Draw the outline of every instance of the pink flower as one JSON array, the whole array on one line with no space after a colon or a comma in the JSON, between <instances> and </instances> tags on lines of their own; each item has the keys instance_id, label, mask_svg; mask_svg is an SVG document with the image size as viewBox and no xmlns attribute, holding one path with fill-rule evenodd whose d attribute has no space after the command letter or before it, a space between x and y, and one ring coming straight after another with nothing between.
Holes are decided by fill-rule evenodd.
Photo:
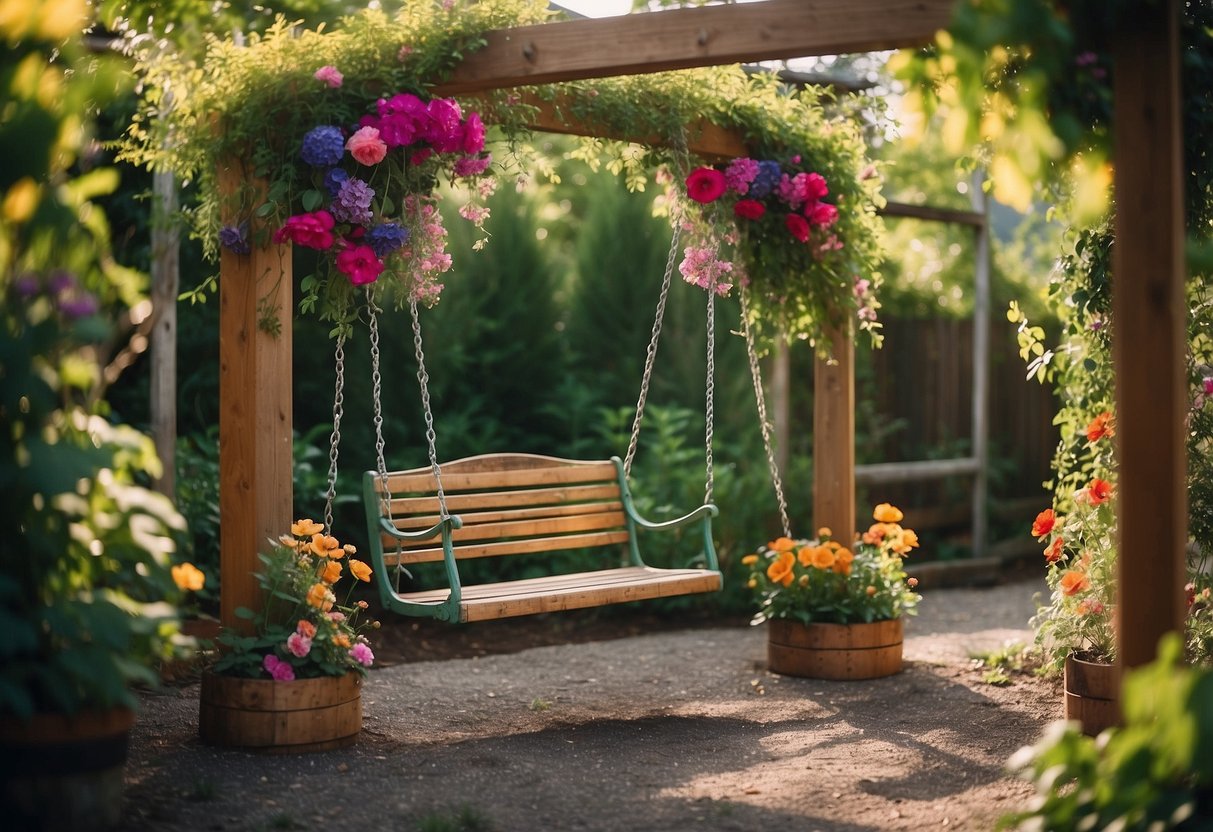
<instances>
[{"instance_id":1,"label":"pink flower","mask_svg":"<svg viewBox=\"0 0 1213 832\"><path fill-rule=\"evenodd\" d=\"M745 195L748 191L750 184L758 174L759 166L755 160L748 158L743 157L732 160L725 171L725 175L727 187L738 194Z\"/></svg>"},{"instance_id":2,"label":"pink flower","mask_svg":"<svg viewBox=\"0 0 1213 832\"><path fill-rule=\"evenodd\" d=\"M794 238L801 242L807 242L810 232L810 226L807 220L798 214L788 214L785 220L785 225Z\"/></svg>"},{"instance_id":3,"label":"pink flower","mask_svg":"<svg viewBox=\"0 0 1213 832\"><path fill-rule=\"evenodd\" d=\"M466 118L463 126L462 139L462 150L465 154L474 155L483 151L485 142L485 127L477 112L470 112Z\"/></svg>"},{"instance_id":4,"label":"pink flower","mask_svg":"<svg viewBox=\"0 0 1213 832\"><path fill-rule=\"evenodd\" d=\"M366 245L355 245L347 248L336 256L336 268L348 277L352 285L358 286L375 282L383 271L385 267L375 254L373 249Z\"/></svg>"},{"instance_id":5,"label":"pink flower","mask_svg":"<svg viewBox=\"0 0 1213 832\"><path fill-rule=\"evenodd\" d=\"M379 128L380 136L389 148L410 145L418 139L428 124L429 118L426 105L417 96L407 93L400 93L389 99L380 99L377 103L378 118L364 116L359 122L361 126L372 126Z\"/></svg>"},{"instance_id":6,"label":"pink flower","mask_svg":"<svg viewBox=\"0 0 1213 832\"><path fill-rule=\"evenodd\" d=\"M456 160L453 166L453 171L457 177L467 177L479 175L485 172L491 164L492 159L491 155L487 154L483 156L468 155L463 156Z\"/></svg>"},{"instance_id":7,"label":"pink flower","mask_svg":"<svg viewBox=\"0 0 1213 832\"><path fill-rule=\"evenodd\" d=\"M756 200L748 199L744 200L739 200L734 206L734 214L739 217L751 220L756 220L762 217L765 213L766 209L764 205Z\"/></svg>"},{"instance_id":8,"label":"pink flower","mask_svg":"<svg viewBox=\"0 0 1213 832\"><path fill-rule=\"evenodd\" d=\"M328 616L331 621L339 623L345 621L345 614L339 611L335 610L328 613Z\"/></svg>"},{"instance_id":9,"label":"pink flower","mask_svg":"<svg viewBox=\"0 0 1213 832\"><path fill-rule=\"evenodd\" d=\"M1205 377L1202 381L1202 387L1203 391L1206 396L1213 396L1213 377Z\"/></svg>"},{"instance_id":10,"label":"pink flower","mask_svg":"<svg viewBox=\"0 0 1213 832\"><path fill-rule=\"evenodd\" d=\"M461 217L468 221L478 225L483 223L490 215L490 208L473 203L468 203L459 208L458 212Z\"/></svg>"},{"instance_id":11,"label":"pink flower","mask_svg":"<svg viewBox=\"0 0 1213 832\"><path fill-rule=\"evenodd\" d=\"M463 142L462 114L458 104L452 99L432 99L427 106L429 121L424 137L438 153L454 152L461 149Z\"/></svg>"},{"instance_id":12,"label":"pink flower","mask_svg":"<svg viewBox=\"0 0 1213 832\"><path fill-rule=\"evenodd\" d=\"M810 201L818 200L827 195L829 191L825 178L816 172L805 175L805 191L806 199Z\"/></svg>"},{"instance_id":13,"label":"pink flower","mask_svg":"<svg viewBox=\"0 0 1213 832\"><path fill-rule=\"evenodd\" d=\"M267 654L263 660L263 667L270 675L273 680L278 681L293 681L295 678L293 667L287 662L280 660L275 654Z\"/></svg>"},{"instance_id":14,"label":"pink flower","mask_svg":"<svg viewBox=\"0 0 1213 832\"><path fill-rule=\"evenodd\" d=\"M367 643L359 642L348 651L350 656L353 660L366 667L370 667L374 660L374 655Z\"/></svg>"},{"instance_id":15,"label":"pink flower","mask_svg":"<svg viewBox=\"0 0 1213 832\"><path fill-rule=\"evenodd\" d=\"M343 82L343 76L341 72L331 65L326 65L317 70L314 74L315 79L325 83L329 88L338 88L342 86Z\"/></svg>"},{"instance_id":16,"label":"pink flower","mask_svg":"<svg viewBox=\"0 0 1213 832\"><path fill-rule=\"evenodd\" d=\"M334 218L328 211L320 210L310 213L288 217L283 227L273 234L273 243L280 244L288 240L296 244L319 250L326 250L332 247L334 238L331 232L335 224Z\"/></svg>"},{"instance_id":17,"label":"pink flower","mask_svg":"<svg viewBox=\"0 0 1213 832\"><path fill-rule=\"evenodd\" d=\"M380 131L374 126L363 126L350 136L346 143L346 148L357 162L368 166L378 164L386 157L388 147L380 137Z\"/></svg>"},{"instance_id":18,"label":"pink flower","mask_svg":"<svg viewBox=\"0 0 1213 832\"><path fill-rule=\"evenodd\" d=\"M805 213L811 224L818 226L827 227L835 223L838 219L838 211L836 206L826 203L819 203L813 203L811 208L806 206Z\"/></svg>"},{"instance_id":19,"label":"pink flower","mask_svg":"<svg viewBox=\"0 0 1213 832\"><path fill-rule=\"evenodd\" d=\"M288 638L286 644L287 650L294 655L301 658L307 656L312 645L312 640L302 635L298 632L294 632Z\"/></svg>"},{"instance_id":20,"label":"pink flower","mask_svg":"<svg viewBox=\"0 0 1213 832\"><path fill-rule=\"evenodd\" d=\"M688 195L691 199L704 204L712 202L719 198L726 190L726 180L724 174L712 168L699 167L688 176L686 183Z\"/></svg>"}]
</instances>

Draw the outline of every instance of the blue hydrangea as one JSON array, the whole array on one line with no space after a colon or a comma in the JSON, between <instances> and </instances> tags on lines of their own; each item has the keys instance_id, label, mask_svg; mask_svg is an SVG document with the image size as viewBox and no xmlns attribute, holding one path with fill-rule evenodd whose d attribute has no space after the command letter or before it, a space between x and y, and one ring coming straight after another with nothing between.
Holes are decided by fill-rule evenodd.
<instances>
[{"instance_id":1,"label":"blue hydrangea","mask_svg":"<svg viewBox=\"0 0 1213 832\"><path fill-rule=\"evenodd\" d=\"M349 174L344 169L335 167L327 171L324 178L324 184L331 197L335 197L339 191L341 184L349 178Z\"/></svg>"},{"instance_id":2,"label":"blue hydrangea","mask_svg":"<svg viewBox=\"0 0 1213 832\"><path fill-rule=\"evenodd\" d=\"M236 254L243 255L249 254L251 250L249 239L249 225L246 221L236 226L230 225L222 227L219 233L219 239L220 245Z\"/></svg>"},{"instance_id":3,"label":"blue hydrangea","mask_svg":"<svg viewBox=\"0 0 1213 832\"><path fill-rule=\"evenodd\" d=\"M407 241L410 234L409 230L395 223L386 223L376 226L368 232L365 239L377 256L382 257L402 247Z\"/></svg>"},{"instance_id":4,"label":"blue hydrangea","mask_svg":"<svg viewBox=\"0 0 1213 832\"><path fill-rule=\"evenodd\" d=\"M313 129L307 133L303 140L301 154L301 158L309 164L318 167L326 167L338 164L343 158L345 142L345 138L341 130L334 126L321 126Z\"/></svg>"},{"instance_id":5,"label":"blue hydrangea","mask_svg":"<svg viewBox=\"0 0 1213 832\"><path fill-rule=\"evenodd\" d=\"M778 162L771 160L763 160L759 163L759 171L749 186L748 196L757 199L763 198L770 194L780 181L782 173Z\"/></svg>"},{"instance_id":6,"label":"blue hydrangea","mask_svg":"<svg viewBox=\"0 0 1213 832\"><path fill-rule=\"evenodd\" d=\"M331 213L338 222L342 222L363 225L368 224L372 218L371 205L375 192L362 180L355 178L349 178L341 184L331 206Z\"/></svg>"}]
</instances>

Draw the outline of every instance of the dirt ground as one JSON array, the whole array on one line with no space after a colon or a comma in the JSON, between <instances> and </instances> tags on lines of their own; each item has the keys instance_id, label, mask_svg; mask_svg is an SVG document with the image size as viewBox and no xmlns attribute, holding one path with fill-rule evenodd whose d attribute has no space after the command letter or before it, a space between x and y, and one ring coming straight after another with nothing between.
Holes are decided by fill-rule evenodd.
<instances>
[{"instance_id":1,"label":"dirt ground","mask_svg":"<svg viewBox=\"0 0 1213 832\"><path fill-rule=\"evenodd\" d=\"M381 634L377 647L383 666L371 673L364 689L364 729L355 747L321 754L269 757L209 748L197 743L197 684L147 696L136 727L127 773L126 830L253 830L347 828L415 830L827 830L991 829L999 815L1028 801L1032 789L1004 773L1005 760L1061 714L1058 683L1018 674L1007 687L985 684L969 653L1031 638L1026 623L1043 582L1031 580L989 588L930 591L907 633L905 670L896 676L865 682L828 682L776 676L767 672L763 629L698 622L688 629L659 626L639 607L634 617L577 613L455 628L399 622Z\"/></svg>"}]
</instances>

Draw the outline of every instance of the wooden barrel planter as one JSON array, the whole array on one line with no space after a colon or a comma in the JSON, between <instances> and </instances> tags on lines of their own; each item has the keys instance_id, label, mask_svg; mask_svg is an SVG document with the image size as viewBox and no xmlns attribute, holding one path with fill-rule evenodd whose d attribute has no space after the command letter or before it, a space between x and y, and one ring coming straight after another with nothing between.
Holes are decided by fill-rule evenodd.
<instances>
[{"instance_id":1,"label":"wooden barrel planter","mask_svg":"<svg viewBox=\"0 0 1213 832\"><path fill-rule=\"evenodd\" d=\"M777 619L768 622L768 667L773 672L785 675L832 680L856 680L877 678L894 674L902 670L903 624L900 619L846 625L821 623L806 624Z\"/></svg>"},{"instance_id":2,"label":"wooden barrel planter","mask_svg":"<svg viewBox=\"0 0 1213 832\"><path fill-rule=\"evenodd\" d=\"M363 677L356 672L339 677L323 677L285 682L240 678L209 674L203 675L200 701L199 736L207 744L273 754L315 752L348 746L356 741L362 722L361 690Z\"/></svg>"},{"instance_id":3,"label":"wooden barrel planter","mask_svg":"<svg viewBox=\"0 0 1213 832\"><path fill-rule=\"evenodd\" d=\"M1090 661L1082 654L1072 654L1066 657L1064 672L1064 682L1065 718L1078 721L1084 734L1095 736L1107 728L1119 724L1120 714L1118 701L1120 679L1117 665Z\"/></svg>"},{"instance_id":4,"label":"wooden barrel planter","mask_svg":"<svg viewBox=\"0 0 1213 832\"><path fill-rule=\"evenodd\" d=\"M98 711L87 711L74 715L40 714L27 721L11 717L0 719L0 800L4 807L4 827L35 832L61 830L97 832L118 827L121 817L124 774L134 713L125 707Z\"/></svg>"}]
</instances>

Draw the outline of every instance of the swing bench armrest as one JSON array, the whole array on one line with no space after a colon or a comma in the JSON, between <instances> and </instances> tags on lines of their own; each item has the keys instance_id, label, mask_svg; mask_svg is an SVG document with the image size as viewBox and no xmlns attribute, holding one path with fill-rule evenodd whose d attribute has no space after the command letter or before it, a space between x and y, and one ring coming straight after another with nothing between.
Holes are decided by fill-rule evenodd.
<instances>
[{"instance_id":1,"label":"swing bench armrest","mask_svg":"<svg viewBox=\"0 0 1213 832\"><path fill-rule=\"evenodd\" d=\"M638 527L647 531L663 531L677 528L703 518L710 518L718 516L720 510L713 504L705 504L686 514L681 517L665 521L657 522L650 521L640 516L636 511L630 500L625 504L628 514Z\"/></svg>"},{"instance_id":2,"label":"swing bench armrest","mask_svg":"<svg viewBox=\"0 0 1213 832\"><path fill-rule=\"evenodd\" d=\"M396 528L387 517L379 517L378 522L381 531L396 538L401 540L422 541L439 536L447 525L452 532L463 527L462 519L457 515L450 515L427 529L415 531L403 531Z\"/></svg>"}]
</instances>

